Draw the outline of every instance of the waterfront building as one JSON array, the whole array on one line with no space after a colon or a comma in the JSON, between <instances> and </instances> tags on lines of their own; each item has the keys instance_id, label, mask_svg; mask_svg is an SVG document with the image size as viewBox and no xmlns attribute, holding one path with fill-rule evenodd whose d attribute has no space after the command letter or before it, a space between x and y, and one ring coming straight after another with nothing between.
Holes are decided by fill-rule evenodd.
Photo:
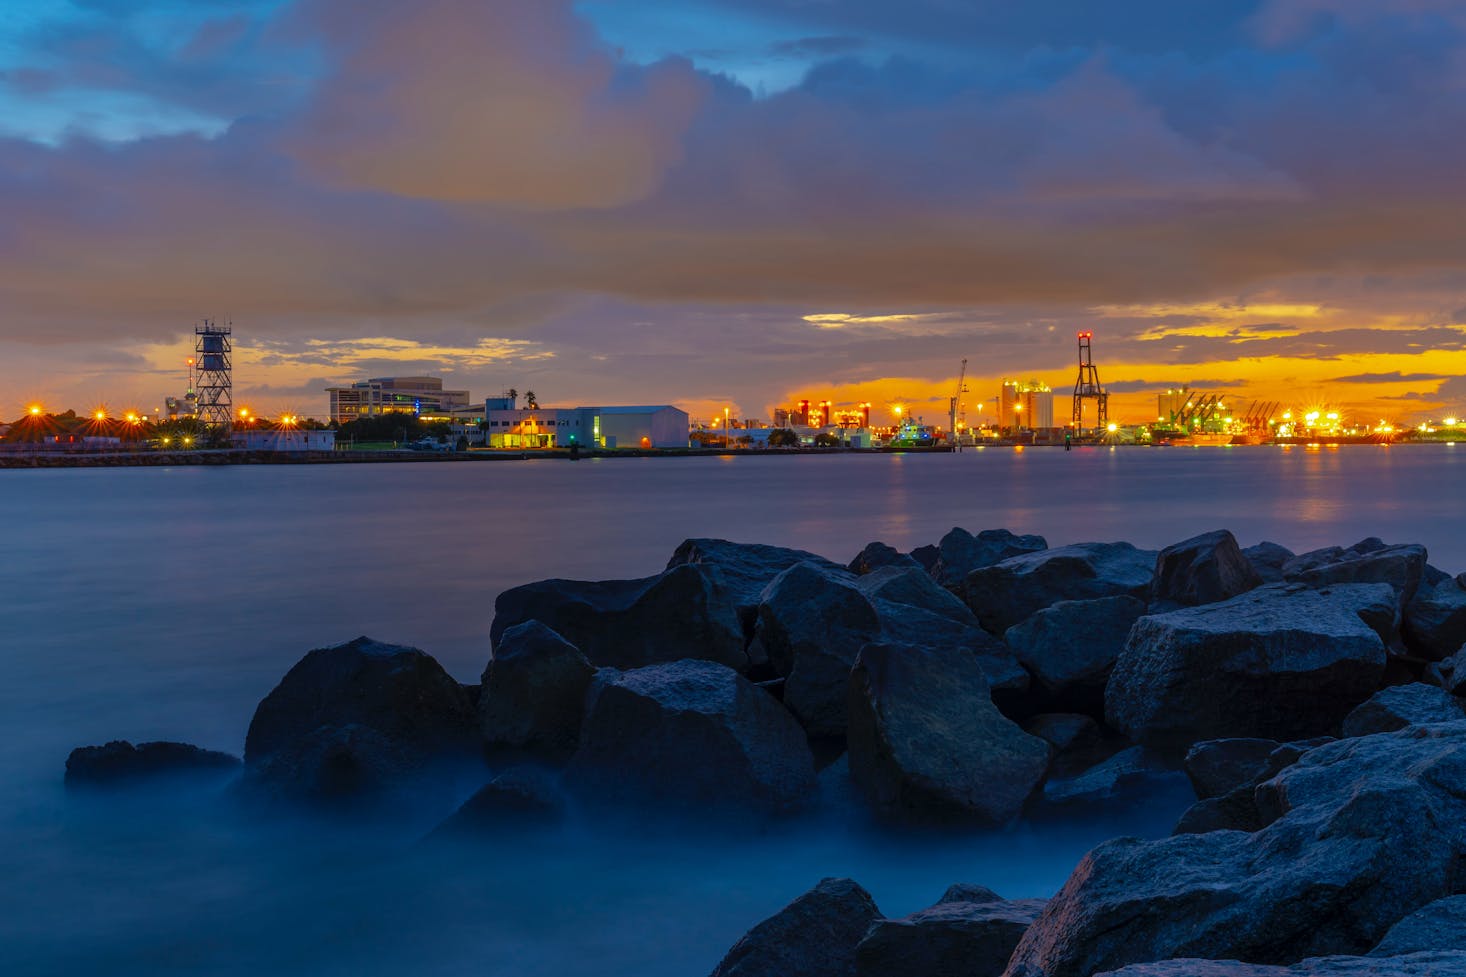
<instances>
[{"instance_id":1,"label":"waterfront building","mask_svg":"<svg viewBox=\"0 0 1466 977\"><path fill-rule=\"evenodd\" d=\"M450 418L456 410L469 407L469 391L444 389L442 379L434 377L383 377L358 381L349 386L328 388L330 418L342 424L360 417L391 413L409 413L425 418Z\"/></svg>"},{"instance_id":2,"label":"waterfront building","mask_svg":"<svg viewBox=\"0 0 1466 977\"><path fill-rule=\"evenodd\" d=\"M236 448L254 451L287 452L312 451L330 451L335 449L336 432L332 430L283 429L279 430L242 430L236 426L231 435L231 443Z\"/></svg>"},{"instance_id":3,"label":"waterfront building","mask_svg":"<svg viewBox=\"0 0 1466 977\"><path fill-rule=\"evenodd\" d=\"M589 448L686 448L689 443L690 424L687 412L670 405L577 407L568 408L518 407L515 399L500 397L487 399L479 421L479 438L470 438L491 448L562 448L577 444Z\"/></svg>"},{"instance_id":4,"label":"waterfront building","mask_svg":"<svg viewBox=\"0 0 1466 977\"><path fill-rule=\"evenodd\" d=\"M1036 380L1021 382L1004 378L1001 385L995 426L1001 429L1024 429L1041 430L1054 428L1054 399L1051 387Z\"/></svg>"}]
</instances>

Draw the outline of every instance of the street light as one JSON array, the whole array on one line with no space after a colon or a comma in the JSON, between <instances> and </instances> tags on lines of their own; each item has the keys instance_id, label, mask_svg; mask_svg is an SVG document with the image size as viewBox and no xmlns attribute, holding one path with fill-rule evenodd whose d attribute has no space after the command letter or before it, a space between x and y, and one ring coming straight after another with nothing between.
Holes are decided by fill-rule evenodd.
<instances>
[{"instance_id":1,"label":"street light","mask_svg":"<svg viewBox=\"0 0 1466 977\"><path fill-rule=\"evenodd\" d=\"M726 405L723 411L724 415L725 441L725 449L730 447L730 437L729 433L730 427L730 409Z\"/></svg>"}]
</instances>

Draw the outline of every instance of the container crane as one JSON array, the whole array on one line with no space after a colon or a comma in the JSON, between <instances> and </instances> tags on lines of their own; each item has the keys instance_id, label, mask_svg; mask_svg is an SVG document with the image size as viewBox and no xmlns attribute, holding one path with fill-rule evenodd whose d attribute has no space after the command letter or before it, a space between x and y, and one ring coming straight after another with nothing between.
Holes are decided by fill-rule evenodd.
<instances>
[{"instance_id":1,"label":"container crane","mask_svg":"<svg viewBox=\"0 0 1466 977\"><path fill-rule=\"evenodd\" d=\"M955 393L949 400L949 434L955 444L957 433L957 425L960 413L962 419L965 423L965 408L960 397L968 391L965 385L965 376L968 360L964 357L961 361L961 365Z\"/></svg>"}]
</instances>

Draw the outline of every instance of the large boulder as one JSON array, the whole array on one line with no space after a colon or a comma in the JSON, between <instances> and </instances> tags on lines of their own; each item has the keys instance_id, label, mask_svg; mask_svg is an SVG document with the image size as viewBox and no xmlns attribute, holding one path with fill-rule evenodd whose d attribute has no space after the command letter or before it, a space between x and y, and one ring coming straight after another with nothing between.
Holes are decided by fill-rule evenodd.
<instances>
[{"instance_id":1,"label":"large boulder","mask_svg":"<svg viewBox=\"0 0 1466 977\"><path fill-rule=\"evenodd\" d=\"M984 530L974 535L960 528L953 528L939 541L937 562L930 569L931 576L942 586L960 592L964 587L967 576L974 570L993 565L1016 556L1048 549L1045 538L1037 535L1016 535L1005 529Z\"/></svg>"},{"instance_id":2,"label":"large boulder","mask_svg":"<svg viewBox=\"0 0 1466 977\"><path fill-rule=\"evenodd\" d=\"M842 736L846 727L845 697L849 672L862 646L879 638L883 627L874 605L856 585L854 577L842 570L833 573L819 564L803 562L783 571L767 586L759 603L756 641L780 675L787 677L782 699L813 737Z\"/></svg>"},{"instance_id":3,"label":"large boulder","mask_svg":"<svg viewBox=\"0 0 1466 977\"><path fill-rule=\"evenodd\" d=\"M856 949L872 923L882 917L872 897L852 879L827 878L774 915L755 926L734 945L712 973L712 977L856 977Z\"/></svg>"},{"instance_id":4,"label":"large boulder","mask_svg":"<svg viewBox=\"0 0 1466 977\"><path fill-rule=\"evenodd\" d=\"M1466 951L1466 895L1453 895L1430 903L1398 921L1370 953L1370 957L1393 957L1425 951L1442 950Z\"/></svg>"},{"instance_id":5,"label":"large boulder","mask_svg":"<svg viewBox=\"0 0 1466 977\"><path fill-rule=\"evenodd\" d=\"M1264 583L1276 583L1284 580L1283 566L1296 557L1294 553L1281 545L1270 541L1264 541L1253 546L1242 549L1242 553Z\"/></svg>"},{"instance_id":6,"label":"large boulder","mask_svg":"<svg viewBox=\"0 0 1466 977\"><path fill-rule=\"evenodd\" d=\"M1180 959L1128 966L1095 977L1466 977L1466 952L1447 950L1422 952L1383 960L1354 956L1336 956L1312 958L1287 967L1252 964L1231 960Z\"/></svg>"},{"instance_id":7,"label":"large boulder","mask_svg":"<svg viewBox=\"0 0 1466 977\"><path fill-rule=\"evenodd\" d=\"M855 586L871 600L883 600L893 603L920 608L968 627L979 628L978 621L967 606L949 591L939 585L924 571L917 566L887 565L874 568L855 580Z\"/></svg>"},{"instance_id":8,"label":"large boulder","mask_svg":"<svg viewBox=\"0 0 1466 977\"><path fill-rule=\"evenodd\" d=\"M1460 827L1466 817L1466 725L1466 721L1333 742L1312 750L1257 789L1274 816L1255 833L1228 831L1179 835L1156 841L1127 838L1105 842L1087 855L1018 946L1007 972L1012 977L1081 977L1131 964L1182 957L1237 960L1262 964L1290 964L1315 955L1367 953L1404 916L1459 889L1466 838Z\"/></svg>"},{"instance_id":9,"label":"large boulder","mask_svg":"<svg viewBox=\"0 0 1466 977\"><path fill-rule=\"evenodd\" d=\"M508 828L543 827L558 823L565 815L565 801L555 780L547 772L530 767L516 767L505 771L474 793L446 820L433 831L433 836L493 836Z\"/></svg>"},{"instance_id":10,"label":"large boulder","mask_svg":"<svg viewBox=\"0 0 1466 977\"><path fill-rule=\"evenodd\" d=\"M1001 714L992 703L988 685L975 658L962 650L873 643L862 650L850 676L848 752L852 780L881 815L898 818L954 818L1001 824L1015 817L1044 775L1050 755L1049 743L1028 734Z\"/></svg>"},{"instance_id":11,"label":"large boulder","mask_svg":"<svg viewBox=\"0 0 1466 977\"><path fill-rule=\"evenodd\" d=\"M245 763L253 768L277 753L290 750L318 730L352 726L372 731L409 762L424 762L438 754L470 749L477 743L475 710L468 694L432 657L417 649L385 644L362 637L343 645L311 651L286 673L277 686L259 704L250 723L245 744Z\"/></svg>"},{"instance_id":12,"label":"large boulder","mask_svg":"<svg viewBox=\"0 0 1466 977\"><path fill-rule=\"evenodd\" d=\"M1452 655L1466 644L1466 589L1455 579L1448 578L1432 587L1422 586L1405 608L1403 626L1405 639L1411 649L1421 656L1433 661L1439 661Z\"/></svg>"},{"instance_id":13,"label":"large boulder","mask_svg":"<svg viewBox=\"0 0 1466 977\"><path fill-rule=\"evenodd\" d=\"M1250 592L1224 602L1144 617L1136 623L1110 678L1105 695L1105 713L1109 724L1135 741L1171 748L1183 748L1200 740L1229 737L1299 739L1332 732L1348 712L1378 689L1385 665L1385 648L1378 635L1338 600L1316 591L1275 585Z\"/></svg>"},{"instance_id":14,"label":"large boulder","mask_svg":"<svg viewBox=\"0 0 1466 977\"><path fill-rule=\"evenodd\" d=\"M675 550L667 565L668 569L686 565L716 569L724 586L731 595L746 634L751 634L763 591L779 574L799 563L810 563L831 572L843 569L828 559L806 551L763 544L740 543L710 538L691 538L683 541Z\"/></svg>"},{"instance_id":15,"label":"large boulder","mask_svg":"<svg viewBox=\"0 0 1466 977\"><path fill-rule=\"evenodd\" d=\"M1050 778L1043 786L1042 797L1044 804L1051 809L1094 811L1098 809L1125 807L1151 802L1157 795L1184 795L1189 799L1186 777L1163 757L1144 747L1136 746L1127 748L1072 776Z\"/></svg>"},{"instance_id":16,"label":"large boulder","mask_svg":"<svg viewBox=\"0 0 1466 977\"><path fill-rule=\"evenodd\" d=\"M134 745L127 741L111 741L101 746L87 746L74 749L67 758L65 768L65 782L68 786L91 785L111 785L168 775L195 774L226 774L235 772L241 767L241 760L227 753L203 749L189 744L165 741L145 742Z\"/></svg>"},{"instance_id":17,"label":"large boulder","mask_svg":"<svg viewBox=\"0 0 1466 977\"><path fill-rule=\"evenodd\" d=\"M483 674L479 702L479 726L485 745L543 749L552 754L567 754L577 746L587 692L596 670L574 645L538 621L529 621L504 631Z\"/></svg>"},{"instance_id":18,"label":"large boulder","mask_svg":"<svg viewBox=\"0 0 1466 977\"><path fill-rule=\"evenodd\" d=\"M1325 738L1284 743L1266 739L1242 738L1206 741L1193 745L1186 755L1184 769L1199 800L1183 813L1173 831L1177 834L1225 830L1257 831L1269 819L1257 808L1255 788L1295 762L1309 750L1333 740Z\"/></svg>"},{"instance_id":19,"label":"large boulder","mask_svg":"<svg viewBox=\"0 0 1466 977\"><path fill-rule=\"evenodd\" d=\"M539 621L579 649L592 664L604 667L630 668L687 658L709 659L744 671L749 666L744 629L736 605L737 594L719 567L679 564L654 577L631 580L601 581L545 580L506 590L498 596L489 638L496 649L506 630L534 619Z\"/></svg>"},{"instance_id":20,"label":"large boulder","mask_svg":"<svg viewBox=\"0 0 1466 977\"><path fill-rule=\"evenodd\" d=\"M913 558L882 542L875 541L866 545L848 566L849 570L858 575L864 575L884 567L912 568L921 570L925 574L925 569Z\"/></svg>"},{"instance_id":21,"label":"large boulder","mask_svg":"<svg viewBox=\"0 0 1466 977\"><path fill-rule=\"evenodd\" d=\"M1043 713L1027 718L1021 725L1025 732L1048 741L1059 753L1074 750L1081 750L1098 744L1103 736L1100 728L1093 718L1085 714L1063 713Z\"/></svg>"},{"instance_id":22,"label":"large boulder","mask_svg":"<svg viewBox=\"0 0 1466 977\"><path fill-rule=\"evenodd\" d=\"M1466 718L1466 710L1455 696L1438 687L1419 683L1411 683L1383 689L1349 713L1342 723L1343 736L1352 737L1394 731L1408 726L1461 720Z\"/></svg>"},{"instance_id":23,"label":"large boulder","mask_svg":"<svg viewBox=\"0 0 1466 977\"><path fill-rule=\"evenodd\" d=\"M1046 901L1037 899L1008 901L979 886L954 885L938 904L899 919L876 919L856 951L856 977L999 977L1019 940L1041 911Z\"/></svg>"},{"instance_id":24,"label":"large boulder","mask_svg":"<svg viewBox=\"0 0 1466 977\"><path fill-rule=\"evenodd\" d=\"M1043 708L1077 711L1102 715L1105 685L1134 623L1146 612L1145 603L1131 596L1116 596L1082 601L1060 601L1008 629L1003 639L1021 664L1032 676Z\"/></svg>"},{"instance_id":25,"label":"large boulder","mask_svg":"<svg viewBox=\"0 0 1466 977\"><path fill-rule=\"evenodd\" d=\"M1243 553L1233 535L1228 530L1218 530L1202 534L1164 548L1157 557L1151 600L1189 606L1212 603L1229 599L1261 585L1263 580Z\"/></svg>"},{"instance_id":26,"label":"large boulder","mask_svg":"<svg viewBox=\"0 0 1466 977\"><path fill-rule=\"evenodd\" d=\"M778 813L801 808L816 789L813 756L798 723L773 697L724 665L698 660L686 660L622 672L610 669L599 671L588 694L580 744L567 769L568 782L587 797L619 804L657 804L665 808L747 810Z\"/></svg>"},{"instance_id":27,"label":"large boulder","mask_svg":"<svg viewBox=\"0 0 1466 977\"><path fill-rule=\"evenodd\" d=\"M1114 596L1129 596L1144 600L1149 596L1157 553L1138 549L1126 542L1111 543L1083 543L1018 556L972 571L965 580L962 595L985 629L1000 635L1036 612L1064 600L1086 600Z\"/></svg>"},{"instance_id":28,"label":"large boulder","mask_svg":"<svg viewBox=\"0 0 1466 977\"><path fill-rule=\"evenodd\" d=\"M241 788L249 801L285 801L327 805L349 805L358 810L364 802L401 802L409 797L429 759L403 741L362 724L324 725L300 736L283 747L248 763Z\"/></svg>"},{"instance_id":29,"label":"large boulder","mask_svg":"<svg viewBox=\"0 0 1466 977\"><path fill-rule=\"evenodd\" d=\"M1285 580L1315 587L1355 583L1388 583L1396 593L1398 606L1402 609L1408 606L1418 590L1425 572L1427 553L1425 547L1417 544L1386 545L1372 538L1337 553L1334 548L1301 555L1283 566Z\"/></svg>"}]
</instances>

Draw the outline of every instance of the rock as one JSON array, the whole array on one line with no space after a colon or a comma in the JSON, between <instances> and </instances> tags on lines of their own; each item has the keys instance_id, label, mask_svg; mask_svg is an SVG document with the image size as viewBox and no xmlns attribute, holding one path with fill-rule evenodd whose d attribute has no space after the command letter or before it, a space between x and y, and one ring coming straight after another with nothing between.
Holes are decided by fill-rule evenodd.
<instances>
[{"instance_id":1,"label":"rock","mask_svg":"<svg viewBox=\"0 0 1466 977\"><path fill-rule=\"evenodd\" d=\"M1044 708L1102 714L1105 685L1133 625L1145 612L1145 603L1128 595L1081 601L1062 601L1039 611L1006 631L1004 641L1024 668L1032 675Z\"/></svg>"},{"instance_id":2,"label":"rock","mask_svg":"<svg viewBox=\"0 0 1466 977\"><path fill-rule=\"evenodd\" d=\"M1396 594L1387 583L1360 583L1332 585L1321 588L1317 591L1355 614L1378 635L1389 651L1401 650L1399 630L1401 613ZM1285 587L1299 588L1306 585L1294 583Z\"/></svg>"},{"instance_id":3,"label":"rock","mask_svg":"<svg viewBox=\"0 0 1466 977\"><path fill-rule=\"evenodd\" d=\"M1312 750L1256 790L1279 815L1258 832L1218 831L1147 841L1132 838L1109 841L1090 851L1021 942L1006 972L1012 977L1079 977L1132 964L1181 957L1239 960L1264 964L1290 964L1310 956L1363 953L1374 947L1400 918L1456 890L1466 839L1459 827L1466 815L1466 794L1460 787L1466 767L1465 721L1333 742Z\"/></svg>"},{"instance_id":4,"label":"rock","mask_svg":"<svg viewBox=\"0 0 1466 977\"><path fill-rule=\"evenodd\" d=\"M876 541L868 544L848 565L849 570L858 575L864 575L881 568L891 566L902 568L910 568L925 571L917 561L883 542Z\"/></svg>"},{"instance_id":5,"label":"rock","mask_svg":"<svg viewBox=\"0 0 1466 977\"><path fill-rule=\"evenodd\" d=\"M1223 602L1141 618L1133 628L1106 688L1105 713L1108 724L1137 742L1177 749L1201 740L1230 737L1303 738L1332 732L1349 711L1375 691L1385 667L1385 648L1378 635L1330 595L1272 585Z\"/></svg>"},{"instance_id":6,"label":"rock","mask_svg":"<svg viewBox=\"0 0 1466 977\"><path fill-rule=\"evenodd\" d=\"M850 879L827 878L774 915L758 924L734 945L713 972L712 977L853 977L856 973L855 950L872 923L882 918L874 901L866 891Z\"/></svg>"},{"instance_id":7,"label":"rock","mask_svg":"<svg viewBox=\"0 0 1466 977\"><path fill-rule=\"evenodd\" d=\"M421 772L426 762L424 756L376 729L358 723L339 726L321 726L293 740L282 748L249 761L241 786L251 800L285 800L327 805L385 800L394 795L403 796L403 787Z\"/></svg>"},{"instance_id":8,"label":"rock","mask_svg":"<svg viewBox=\"0 0 1466 977\"><path fill-rule=\"evenodd\" d=\"M852 780L877 811L886 817L953 817L1000 824L1013 819L1044 775L1051 747L1005 718L991 702L987 683L974 657L958 649L938 649L873 643L862 650L850 677L848 752Z\"/></svg>"},{"instance_id":9,"label":"rock","mask_svg":"<svg viewBox=\"0 0 1466 977\"><path fill-rule=\"evenodd\" d=\"M1101 731L1097 723L1089 715L1066 713L1047 713L1033 716L1022 723L1023 731L1047 741L1060 753L1089 747L1098 743L1101 737Z\"/></svg>"},{"instance_id":10,"label":"rock","mask_svg":"<svg viewBox=\"0 0 1466 977\"><path fill-rule=\"evenodd\" d=\"M241 761L235 756L183 743L162 741L140 743L135 746L127 741L110 741L104 745L79 747L71 752L66 761L65 783L69 786L88 785L109 785L166 775L235 772L241 767Z\"/></svg>"},{"instance_id":11,"label":"rock","mask_svg":"<svg viewBox=\"0 0 1466 977\"><path fill-rule=\"evenodd\" d=\"M1454 695L1466 695L1466 644L1454 654L1442 661L1431 663L1426 669L1422 679L1427 683L1437 686Z\"/></svg>"},{"instance_id":12,"label":"rock","mask_svg":"<svg viewBox=\"0 0 1466 977\"><path fill-rule=\"evenodd\" d=\"M1409 726L1466 719L1466 711L1456 697L1439 688L1421 683L1413 683L1385 688L1350 712L1343 722L1342 730L1345 737L1366 736L1374 733L1391 732Z\"/></svg>"},{"instance_id":13,"label":"rock","mask_svg":"<svg viewBox=\"0 0 1466 977\"><path fill-rule=\"evenodd\" d=\"M783 701L813 737L843 735L846 727L846 688L851 667L863 644L879 639L883 626L874 606L844 570L832 574L819 564L799 563L780 574L767 586L758 609L757 639L777 671L786 677Z\"/></svg>"},{"instance_id":14,"label":"rock","mask_svg":"<svg viewBox=\"0 0 1466 977\"><path fill-rule=\"evenodd\" d=\"M780 574L798 563L810 563L831 572L845 572L843 568L821 556L800 550L761 544L748 544L708 538L692 538L681 543L669 560L668 569L685 565L716 569L724 585L731 594L746 635L752 634L763 590Z\"/></svg>"},{"instance_id":15,"label":"rock","mask_svg":"<svg viewBox=\"0 0 1466 977\"><path fill-rule=\"evenodd\" d=\"M1379 944L1369 953L1369 957L1394 957L1426 951L1443 950L1466 951L1466 895L1453 895L1430 903L1405 917L1391 927Z\"/></svg>"},{"instance_id":16,"label":"rock","mask_svg":"<svg viewBox=\"0 0 1466 977\"><path fill-rule=\"evenodd\" d=\"M719 808L777 813L795 810L807 802L816 788L813 759L804 734L792 716L773 698L724 665L698 660L686 660L622 672L606 669L597 674L588 694L580 745L567 770L569 784L591 797L619 804L659 803L672 808L695 809Z\"/></svg>"},{"instance_id":17,"label":"rock","mask_svg":"<svg viewBox=\"0 0 1466 977\"><path fill-rule=\"evenodd\" d=\"M691 657L711 660L742 670L749 668L744 628L737 609L738 593L718 566L676 565L657 576L633 580L599 581L545 580L506 590L497 597L490 637L495 649L508 628L536 619L574 645L594 666L630 668Z\"/></svg>"},{"instance_id":18,"label":"rock","mask_svg":"<svg viewBox=\"0 0 1466 977\"><path fill-rule=\"evenodd\" d=\"M1449 579L1432 587L1421 587L1413 598L1405 607L1403 618L1403 629L1406 642L1416 653L1432 661L1438 661L1452 655L1466 643L1466 589L1455 580Z\"/></svg>"},{"instance_id":19,"label":"rock","mask_svg":"<svg viewBox=\"0 0 1466 977\"><path fill-rule=\"evenodd\" d=\"M1423 588L1433 588L1449 580L1453 579L1451 575L1428 563L1427 563L1424 570L1421 583Z\"/></svg>"},{"instance_id":20,"label":"rock","mask_svg":"<svg viewBox=\"0 0 1466 977\"><path fill-rule=\"evenodd\" d=\"M436 836L488 835L508 827L516 830L558 823L565 815L565 802L553 778L543 771L527 767L518 767L505 771L476 792L432 833Z\"/></svg>"},{"instance_id":21,"label":"rock","mask_svg":"<svg viewBox=\"0 0 1466 977\"><path fill-rule=\"evenodd\" d=\"M1251 964L1230 960L1180 959L1128 966L1096 977L1466 977L1466 953L1455 951L1429 951L1385 960L1349 956L1337 956L1313 958L1288 967Z\"/></svg>"},{"instance_id":22,"label":"rock","mask_svg":"<svg viewBox=\"0 0 1466 977\"><path fill-rule=\"evenodd\" d=\"M1205 741L1193 744L1184 758L1184 769L1198 797L1203 799L1220 797L1239 788L1251 789L1297 761L1306 751L1333 741L1330 737L1286 743L1260 738L1234 738Z\"/></svg>"},{"instance_id":23,"label":"rock","mask_svg":"<svg viewBox=\"0 0 1466 977\"><path fill-rule=\"evenodd\" d=\"M320 729L354 726L375 732L410 762L424 761L437 754L470 750L476 745L476 718L466 691L432 658L418 649L384 644L362 637L343 645L311 651L291 669L257 707L246 735L245 765L255 766L277 753L290 750ZM360 733L345 739L361 743ZM313 749L330 740L318 741Z\"/></svg>"},{"instance_id":24,"label":"rock","mask_svg":"<svg viewBox=\"0 0 1466 977\"><path fill-rule=\"evenodd\" d=\"M1226 530L1215 530L1163 548L1157 558L1151 600L1159 602L1171 602L1185 606L1213 603L1229 599L1261 585L1263 580L1243 553L1232 534Z\"/></svg>"},{"instance_id":25,"label":"rock","mask_svg":"<svg viewBox=\"0 0 1466 977\"><path fill-rule=\"evenodd\" d=\"M1189 834L1199 834L1221 830L1232 830L1250 832L1261 830L1263 824L1252 795L1252 790L1240 788L1221 796L1206 798L1198 801L1183 812L1172 831L1172 835Z\"/></svg>"},{"instance_id":26,"label":"rock","mask_svg":"<svg viewBox=\"0 0 1466 977\"><path fill-rule=\"evenodd\" d=\"M940 548L929 544L918 547L911 552L910 556L930 574L940 558Z\"/></svg>"},{"instance_id":27,"label":"rock","mask_svg":"<svg viewBox=\"0 0 1466 977\"><path fill-rule=\"evenodd\" d=\"M1041 911L1045 900L1004 901L982 887L971 887L979 898L969 900L962 897L964 887L954 887L940 903L900 919L877 919L856 951L856 977L892 977L897 974L918 977L994 977L1001 974L1019 940Z\"/></svg>"},{"instance_id":28,"label":"rock","mask_svg":"<svg viewBox=\"0 0 1466 977\"><path fill-rule=\"evenodd\" d=\"M855 581L855 586L871 600L883 600L922 609L967 627L980 628L979 622L968 607L949 591L939 585L926 573L916 566L887 565L873 569Z\"/></svg>"},{"instance_id":29,"label":"rock","mask_svg":"<svg viewBox=\"0 0 1466 977\"><path fill-rule=\"evenodd\" d=\"M1162 792L1172 792L1185 787L1185 775L1165 763L1162 757L1143 747L1137 746L1125 749L1072 777L1050 779L1044 784L1042 796L1045 804L1051 807L1080 808L1088 809L1128 805L1144 801Z\"/></svg>"},{"instance_id":30,"label":"rock","mask_svg":"<svg viewBox=\"0 0 1466 977\"><path fill-rule=\"evenodd\" d=\"M485 745L541 748L554 755L566 755L577 746L586 694L596 670L576 648L544 624L532 620L507 629L500 637L482 679L482 691L479 698L479 727Z\"/></svg>"},{"instance_id":31,"label":"rock","mask_svg":"<svg viewBox=\"0 0 1466 977\"><path fill-rule=\"evenodd\" d=\"M1283 566L1295 557L1295 553L1278 544L1266 540L1251 547L1243 548L1242 553L1265 584L1283 582Z\"/></svg>"},{"instance_id":32,"label":"rock","mask_svg":"<svg viewBox=\"0 0 1466 977\"><path fill-rule=\"evenodd\" d=\"M1084 543L1022 555L970 572L961 595L986 629L999 635L1038 611L1064 600L1086 600L1115 596L1148 597L1157 554L1122 543Z\"/></svg>"},{"instance_id":33,"label":"rock","mask_svg":"<svg viewBox=\"0 0 1466 977\"><path fill-rule=\"evenodd\" d=\"M1400 609L1407 607L1415 595L1423 577L1427 558L1426 548L1415 543L1387 546L1371 538L1337 554L1337 559L1327 562L1313 554L1304 554L1284 566L1285 580L1315 587L1353 583L1387 583L1394 589ZM1335 555L1330 548L1328 555Z\"/></svg>"},{"instance_id":34,"label":"rock","mask_svg":"<svg viewBox=\"0 0 1466 977\"><path fill-rule=\"evenodd\" d=\"M1047 550L1047 541L1040 535L1016 535L1005 529L980 531L976 536L960 528L954 528L938 543L938 557L930 572L934 579L944 587L957 591L964 589L967 576L974 570L993 565L1015 556Z\"/></svg>"}]
</instances>

